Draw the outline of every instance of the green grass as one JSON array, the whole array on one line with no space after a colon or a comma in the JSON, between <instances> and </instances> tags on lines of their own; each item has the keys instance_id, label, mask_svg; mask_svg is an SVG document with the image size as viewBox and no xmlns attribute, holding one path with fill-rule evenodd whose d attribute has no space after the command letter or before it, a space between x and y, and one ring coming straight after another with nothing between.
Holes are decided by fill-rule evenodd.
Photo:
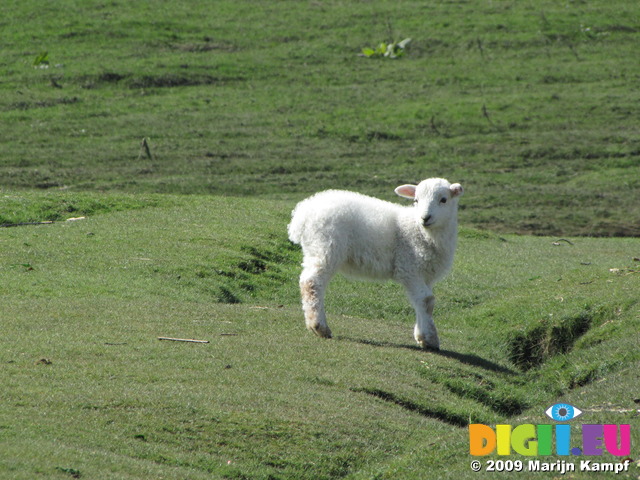
<instances>
[{"instance_id":1,"label":"green grass","mask_svg":"<svg viewBox=\"0 0 640 480\"><path fill-rule=\"evenodd\" d=\"M323 342L305 330L297 292L300 252L287 242L285 232L291 202L257 199L164 196L160 206L99 215L80 221L2 230L0 284L5 303L0 314L4 328L0 352L4 391L0 414L1 470L11 478L68 478L71 469L88 478L343 478L420 478L426 468L447 479L468 475L466 425L470 422L517 424L523 416L545 424L544 409L558 399L577 395L578 408L595 409L603 404L590 398L603 382L615 378L629 388L615 404L617 409L633 409L639 305L636 296L640 275L629 254L639 247L636 239L575 239L556 247L549 238L494 235L463 228L454 273L438 289L437 320L444 350L434 354L417 349L412 338L413 315L399 287L335 279L329 291L328 308L335 339ZM541 326L566 330L560 345L550 349L549 335L540 341L540 360L533 365L518 362L518 348ZM159 336L210 340L203 345L157 341ZM630 414L599 413L612 423L637 422ZM110 197L86 194L97 203L109 202Z\"/></svg>"},{"instance_id":2,"label":"green grass","mask_svg":"<svg viewBox=\"0 0 640 480\"><path fill-rule=\"evenodd\" d=\"M640 7L632 1L510 2L233 2L59 2L46 5L31 0L5 2L0 57L0 226L0 360L0 478L454 479L490 476L470 472L467 423L550 423L543 410L562 399L585 411L578 423L632 423L632 458L640 441L637 407L640 263L640 137L633 107L639 100L637 51ZM338 276L330 286L326 307L335 338L324 342L305 330L296 286L302 254L285 236L291 210L298 200L323 188L347 188L395 201L394 186L440 175L466 186L460 213L461 230L454 272L437 287L436 317L443 349L440 353L417 350L412 337L413 313L399 285L351 282ZM362 48L409 37L413 40L401 60L358 57ZM159 336L210 340L208 344L161 342ZM614 478L636 478L636 467ZM53 224L7 227L47 220Z\"/></svg>"},{"instance_id":3,"label":"green grass","mask_svg":"<svg viewBox=\"0 0 640 480\"><path fill-rule=\"evenodd\" d=\"M281 1L276 4L217 2L215 9L205 2L189 1L178 6L148 2L107 4L91 1L70 7L61 2L44 7L35 2L15 2L2 26L6 41L0 56L0 114L3 120L1 173L5 187L171 193L262 194L296 197L326 187L344 187L392 197L391 185L442 175L466 185L469 200L461 214L464 223L509 232L610 236L640 235L639 138L632 107L639 99L633 84L640 71L637 62L628 61L635 53L639 28L636 3L602 1L565 5L550 1L530 3L500 1L485 5L466 3L381 2L352 4ZM357 57L363 46L413 37L408 54L396 61ZM33 68L34 59L47 50L50 68ZM152 159L139 147L142 138L149 138Z\"/></svg>"}]
</instances>

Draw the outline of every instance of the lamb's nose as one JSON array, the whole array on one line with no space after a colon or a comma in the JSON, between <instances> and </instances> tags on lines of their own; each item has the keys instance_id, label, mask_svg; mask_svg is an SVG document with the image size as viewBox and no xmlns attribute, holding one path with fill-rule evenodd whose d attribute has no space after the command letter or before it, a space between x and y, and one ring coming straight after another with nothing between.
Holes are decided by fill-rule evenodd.
<instances>
[{"instance_id":1,"label":"lamb's nose","mask_svg":"<svg viewBox=\"0 0 640 480\"><path fill-rule=\"evenodd\" d=\"M426 227L430 225L431 220L432 216L431 215L427 215L427 216L423 218L423 225Z\"/></svg>"}]
</instances>

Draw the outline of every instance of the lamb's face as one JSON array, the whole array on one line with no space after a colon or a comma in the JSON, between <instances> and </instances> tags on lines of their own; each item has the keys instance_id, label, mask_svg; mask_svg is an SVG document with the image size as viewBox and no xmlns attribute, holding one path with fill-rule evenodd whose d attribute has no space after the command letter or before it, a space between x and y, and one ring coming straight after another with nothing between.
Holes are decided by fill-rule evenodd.
<instances>
[{"instance_id":1,"label":"lamb's face","mask_svg":"<svg viewBox=\"0 0 640 480\"><path fill-rule=\"evenodd\" d=\"M401 186L396 189L397 194L414 200L414 209L416 221L425 228L432 229L436 229L448 225L451 219L455 217L458 205L458 200L464 191L460 184L450 184L447 180L441 179L426 179L416 186L408 185Z\"/></svg>"}]
</instances>

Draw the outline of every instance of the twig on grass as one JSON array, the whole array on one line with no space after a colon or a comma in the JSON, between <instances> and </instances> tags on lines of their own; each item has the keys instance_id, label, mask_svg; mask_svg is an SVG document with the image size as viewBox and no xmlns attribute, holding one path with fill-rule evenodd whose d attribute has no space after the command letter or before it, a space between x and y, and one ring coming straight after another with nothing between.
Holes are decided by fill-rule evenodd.
<instances>
[{"instance_id":1,"label":"twig on grass","mask_svg":"<svg viewBox=\"0 0 640 480\"><path fill-rule=\"evenodd\" d=\"M485 56L484 53L483 43L480 37L477 37L476 39L476 43L477 47L480 52L482 58L483 60Z\"/></svg>"},{"instance_id":2,"label":"twig on grass","mask_svg":"<svg viewBox=\"0 0 640 480\"><path fill-rule=\"evenodd\" d=\"M154 158L150 148L149 141L148 137L144 137L141 142L141 148L138 160L142 157L142 153L144 152L146 156L150 161L154 161Z\"/></svg>"},{"instance_id":3,"label":"twig on grass","mask_svg":"<svg viewBox=\"0 0 640 480\"><path fill-rule=\"evenodd\" d=\"M562 238L554 242L551 243L555 246L560 246L560 242L565 242L568 244L573 246L575 244L570 241L566 239Z\"/></svg>"},{"instance_id":4,"label":"twig on grass","mask_svg":"<svg viewBox=\"0 0 640 480\"><path fill-rule=\"evenodd\" d=\"M196 343L209 343L209 341L207 340L186 339L167 337L158 337L158 340L173 341L183 342Z\"/></svg>"},{"instance_id":5,"label":"twig on grass","mask_svg":"<svg viewBox=\"0 0 640 480\"><path fill-rule=\"evenodd\" d=\"M572 42L567 42L567 45L568 47L574 55L577 60L579 61L581 60L576 47L575 46Z\"/></svg>"},{"instance_id":6,"label":"twig on grass","mask_svg":"<svg viewBox=\"0 0 640 480\"><path fill-rule=\"evenodd\" d=\"M640 270L635 270L631 268L610 268L608 272L613 273L619 275L624 275L624 276L633 274L640 273Z\"/></svg>"},{"instance_id":7,"label":"twig on grass","mask_svg":"<svg viewBox=\"0 0 640 480\"><path fill-rule=\"evenodd\" d=\"M491 118L487 109L486 104L483 104L482 107L482 113L484 117L489 123L491 126L495 126L495 125Z\"/></svg>"}]
</instances>

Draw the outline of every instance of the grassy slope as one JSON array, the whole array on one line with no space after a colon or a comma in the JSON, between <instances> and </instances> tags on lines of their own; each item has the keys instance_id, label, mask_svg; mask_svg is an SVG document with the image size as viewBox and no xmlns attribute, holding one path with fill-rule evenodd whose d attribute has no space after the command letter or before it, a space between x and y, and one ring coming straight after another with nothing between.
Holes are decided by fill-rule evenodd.
<instances>
[{"instance_id":1,"label":"grassy slope","mask_svg":"<svg viewBox=\"0 0 640 480\"><path fill-rule=\"evenodd\" d=\"M336 2L216 3L215 12L204 2L161 3L7 2L0 59L1 176L0 223L64 219L88 214L89 221L0 230L1 350L0 477L115 478L372 478L477 478L468 468L465 422L545 423L544 408L561 398L589 411L589 421L638 424L633 401L637 396L637 240L574 238L555 247L551 238L504 236L463 228L454 274L439 287L437 313L444 351L437 355L414 349L411 336L412 313L398 286L335 281L328 296L334 340L325 343L304 332L296 288L299 254L283 236L294 200L322 187L345 187L392 198L390 186L440 174L467 186L460 223L505 232L602 236L639 234L638 131L632 107L638 101L638 64L633 62L639 28L636 2L493 2L489 4L401 2L349 3ZM396 62L368 61L355 53L391 36L415 38L408 56ZM158 335L210 339L208 346L157 342ZM48 49L49 69L33 69L33 59ZM177 197L161 193L211 193L225 197ZM151 159L139 145L143 137L150 137Z\"/></svg>"},{"instance_id":2,"label":"grassy slope","mask_svg":"<svg viewBox=\"0 0 640 480\"><path fill-rule=\"evenodd\" d=\"M580 408L594 408L604 403L595 393L604 378L627 386L614 401L616 408L632 409L638 352L636 347L639 312L635 293L640 279L628 255L639 246L634 239L573 239L574 245L553 246L549 238L498 236L464 229L454 274L440 286L437 316L444 350L438 354L417 350L411 337L412 315L402 292L392 284L354 283L338 278L330 290L329 310L336 339L324 342L305 331L299 306L296 279L300 254L287 243L284 230L291 202L165 196L161 206L99 216L82 221L2 230L0 282L3 297L10 298L0 314L4 329L0 352L4 390L0 421L0 470L12 478L67 477L73 471L92 478L212 478L329 478L342 477L421 478L426 469L454 479L468 473L465 425L470 421L516 423L522 415L544 424L543 409L559 398L574 398ZM539 324L566 325L583 314L589 319L588 329L570 335L564 352L544 349L540 366L520 368L511 360L515 335L534 330ZM158 342L157 336L208 339L211 344L199 345ZM638 422L627 414L609 413L602 418L614 423ZM624 269L618 275L608 271L613 267ZM96 195L95 202L109 199Z\"/></svg>"}]
</instances>

